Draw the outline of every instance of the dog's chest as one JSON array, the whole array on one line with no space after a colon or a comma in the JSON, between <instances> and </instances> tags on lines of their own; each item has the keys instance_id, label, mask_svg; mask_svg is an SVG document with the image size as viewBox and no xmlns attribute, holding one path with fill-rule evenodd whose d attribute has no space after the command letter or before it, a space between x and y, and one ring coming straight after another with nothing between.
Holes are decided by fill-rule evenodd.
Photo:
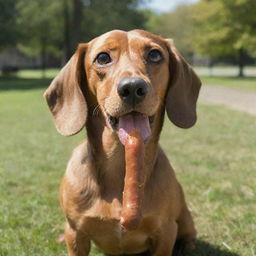
<instances>
[{"instance_id":1,"label":"dog's chest","mask_svg":"<svg viewBox=\"0 0 256 256\"><path fill-rule=\"evenodd\" d=\"M132 231L128 231L122 228L119 221L120 219L121 205L118 200L114 200L110 203L104 202L106 203L101 202L92 209L86 213L83 219L83 223L80 223L85 229L89 235L91 240L104 252L110 254L133 254L142 252L148 249L149 245L149 239L148 235L142 227L136 230Z\"/></svg>"},{"instance_id":2,"label":"dog's chest","mask_svg":"<svg viewBox=\"0 0 256 256\"><path fill-rule=\"evenodd\" d=\"M94 217L94 218L90 220L90 226L91 224L95 229L90 228L88 232L91 240L104 252L110 254L134 254L139 253L145 251L149 248L149 238L147 234L140 229L133 231L127 231L123 229L119 223L119 220L98 219Z\"/></svg>"}]
</instances>

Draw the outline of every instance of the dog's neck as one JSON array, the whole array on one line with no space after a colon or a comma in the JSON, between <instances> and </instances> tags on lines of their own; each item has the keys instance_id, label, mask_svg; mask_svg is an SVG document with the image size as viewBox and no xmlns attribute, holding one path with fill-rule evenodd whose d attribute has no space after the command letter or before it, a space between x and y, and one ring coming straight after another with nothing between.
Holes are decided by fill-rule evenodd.
<instances>
[{"instance_id":1,"label":"dog's neck","mask_svg":"<svg viewBox=\"0 0 256 256\"><path fill-rule=\"evenodd\" d=\"M117 132L110 129L106 124L104 116L100 113L96 116L89 112L89 114L86 127L89 146L92 153L93 160L96 166L96 170L99 172L98 174L100 177L102 183L103 181L108 188L105 189L118 189L117 184L121 184L119 189L122 190L125 172L125 156L124 147L121 143L118 137ZM158 152L158 146L159 136L162 128L164 116L164 109L159 109L158 113L155 115L155 119L152 125L152 133L149 141L145 147L145 160L146 174L147 178L149 178L153 169L156 159Z\"/></svg>"},{"instance_id":2,"label":"dog's neck","mask_svg":"<svg viewBox=\"0 0 256 256\"><path fill-rule=\"evenodd\" d=\"M107 126L105 119L102 113L100 113L96 116L89 112L86 128L87 132L88 141L91 147L95 161L99 160L101 162L108 162L113 160L112 158L114 154L118 152L124 156L124 148L119 139L116 131L114 131ZM159 138L160 133L162 128L164 116L164 109L160 108L157 112L151 129L151 135L149 141L146 145L146 157L150 159L151 162L154 158L157 150Z\"/></svg>"}]
</instances>

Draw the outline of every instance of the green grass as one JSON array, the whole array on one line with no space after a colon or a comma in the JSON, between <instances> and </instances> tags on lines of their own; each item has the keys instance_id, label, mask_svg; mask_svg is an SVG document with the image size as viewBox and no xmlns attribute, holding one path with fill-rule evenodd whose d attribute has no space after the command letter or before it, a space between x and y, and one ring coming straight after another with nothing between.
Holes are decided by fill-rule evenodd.
<instances>
[{"instance_id":1,"label":"green grass","mask_svg":"<svg viewBox=\"0 0 256 256\"><path fill-rule=\"evenodd\" d=\"M242 77L244 78L225 76L200 76L200 77L202 80L203 84L210 85L214 85L230 87L232 88L245 90L252 91L256 92L256 77Z\"/></svg>"},{"instance_id":2,"label":"green grass","mask_svg":"<svg viewBox=\"0 0 256 256\"><path fill-rule=\"evenodd\" d=\"M25 70L20 70L17 74L18 77L21 78L38 78L43 76L43 74L45 78L51 78L55 76L59 71L60 70L55 68L53 69L46 69L44 75L42 71L43 70L29 70L31 69Z\"/></svg>"},{"instance_id":3,"label":"green grass","mask_svg":"<svg viewBox=\"0 0 256 256\"><path fill-rule=\"evenodd\" d=\"M168 122L166 122L165 128L161 139L164 148L172 162L175 168L179 179L183 185L187 196L188 202L193 212L198 230L199 238L212 244L217 245L224 249L228 248L239 255L256 255L256 217L255 213L256 209L255 199L256 193L256 180L254 176L256 170L255 147L256 139L255 128L256 122L255 118L243 113L230 110L222 107L200 105L199 108L199 117L198 124L193 128L189 130L180 130L177 128L168 129ZM194 255L223 255L221 254L199 254L198 252Z\"/></svg>"},{"instance_id":4,"label":"green grass","mask_svg":"<svg viewBox=\"0 0 256 256\"><path fill-rule=\"evenodd\" d=\"M255 157L256 141L256 119L249 115L220 107L200 105L198 123L194 128L187 130L182 130L175 127L166 119L161 139L161 143L176 170L177 175L185 190L188 203L193 213L198 231L199 242L196 252L189 255L204 256L256 256L256 205L255 201L256 193L256 161ZM55 244L55 238L62 232L64 219L59 206L58 197L58 191L59 183L72 150L84 138L84 133L71 137L63 137L56 132L48 109L42 97L43 92L50 80L35 79L0 79L0 113L1 119L0 132L1 136L0 157L0 256L49 256L54 255L63 256L67 254L64 244ZM102 255L94 249L90 256Z\"/></svg>"},{"instance_id":5,"label":"green grass","mask_svg":"<svg viewBox=\"0 0 256 256\"><path fill-rule=\"evenodd\" d=\"M28 86L34 88L34 86L38 87L42 84L45 84L58 74L59 70L60 69L54 68L50 69L45 70L44 78L43 75L42 70L38 69L38 70L27 69L18 71L12 79L12 77L4 78L10 83L6 83L5 87L7 85L15 88L20 85L24 88L24 86L26 90ZM207 85L212 85L225 86L238 89L253 91L256 91L256 76L246 77L241 78L234 76L209 76L201 75L200 77L203 83ZM225 66L220 69L230 69L230 67L225 67ZM253 70L256 68L251 68ZM38 81L39 85L36 83ZM17 81L17 83L14 82ZM9 88L4 88L7 89Z\"/></svg>"}]
</instances>

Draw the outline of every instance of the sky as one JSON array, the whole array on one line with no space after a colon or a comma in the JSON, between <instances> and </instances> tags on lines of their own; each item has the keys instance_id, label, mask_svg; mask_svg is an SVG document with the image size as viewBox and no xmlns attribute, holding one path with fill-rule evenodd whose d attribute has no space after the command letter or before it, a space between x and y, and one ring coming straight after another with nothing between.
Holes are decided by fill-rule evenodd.
<instances>
[{"instance_id":1,"label":"sky","mask_svg":"<svg viewBox=\"0 0 256 256\"><path fill-rule=\"evenodd\" d=\"M187 3L188 4L197 2L200 0L149 0L149 3L145 4L144 6L154 10L158 12L166 12L172 10L178 5L183 3Z\"/></svg>"}]
</instances>

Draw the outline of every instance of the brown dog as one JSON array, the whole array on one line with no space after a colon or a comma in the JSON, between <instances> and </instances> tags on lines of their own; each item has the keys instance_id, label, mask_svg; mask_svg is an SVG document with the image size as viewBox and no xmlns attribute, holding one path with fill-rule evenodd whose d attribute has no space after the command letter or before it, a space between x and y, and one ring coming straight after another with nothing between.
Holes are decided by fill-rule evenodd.
<instances>
[{"instance_id":1,"label":"brown dog","mask_svg":"<svg viewBox=\"0 0 256 256\"><path fill-rule=\"evenodd\" d=\"M185 247L193 249L196 233L192 218L186 204L182 189L167 158L158 143L166 109L169 119L176 125L183 128L190 128L196 121L196 103L201 84L199 79L191 67L179 54L171 41L141 30L134 30L129 32L119 31L111 31L93 40L87 44L80 44L77 51L51 84L44 94L55 121L57 130L64 135L74 135L86 126L88 140L76 148L68 164L60 189L61 204L67 220L65 232L65 239L70 256L85 256L89 254L91 240L106 254L136 254L146 252L150 255L159 256L170 256L176 240L182 241ZM143 142L139 144L144 150L129 159L125 158L126 152L125 142L130 135L130 130L136 130ZM136 160L140 167L143 177L138 186L131 180L134 191L130 191L129 184L124 192L126 171L128 163L134 168ZM135 214L140 213L132 226L126 225L122 210L133 206L123 204L123 193L135 198L136 204ZM142 197L137 195L143 190Z\"/></svg>"}]
</instances>

